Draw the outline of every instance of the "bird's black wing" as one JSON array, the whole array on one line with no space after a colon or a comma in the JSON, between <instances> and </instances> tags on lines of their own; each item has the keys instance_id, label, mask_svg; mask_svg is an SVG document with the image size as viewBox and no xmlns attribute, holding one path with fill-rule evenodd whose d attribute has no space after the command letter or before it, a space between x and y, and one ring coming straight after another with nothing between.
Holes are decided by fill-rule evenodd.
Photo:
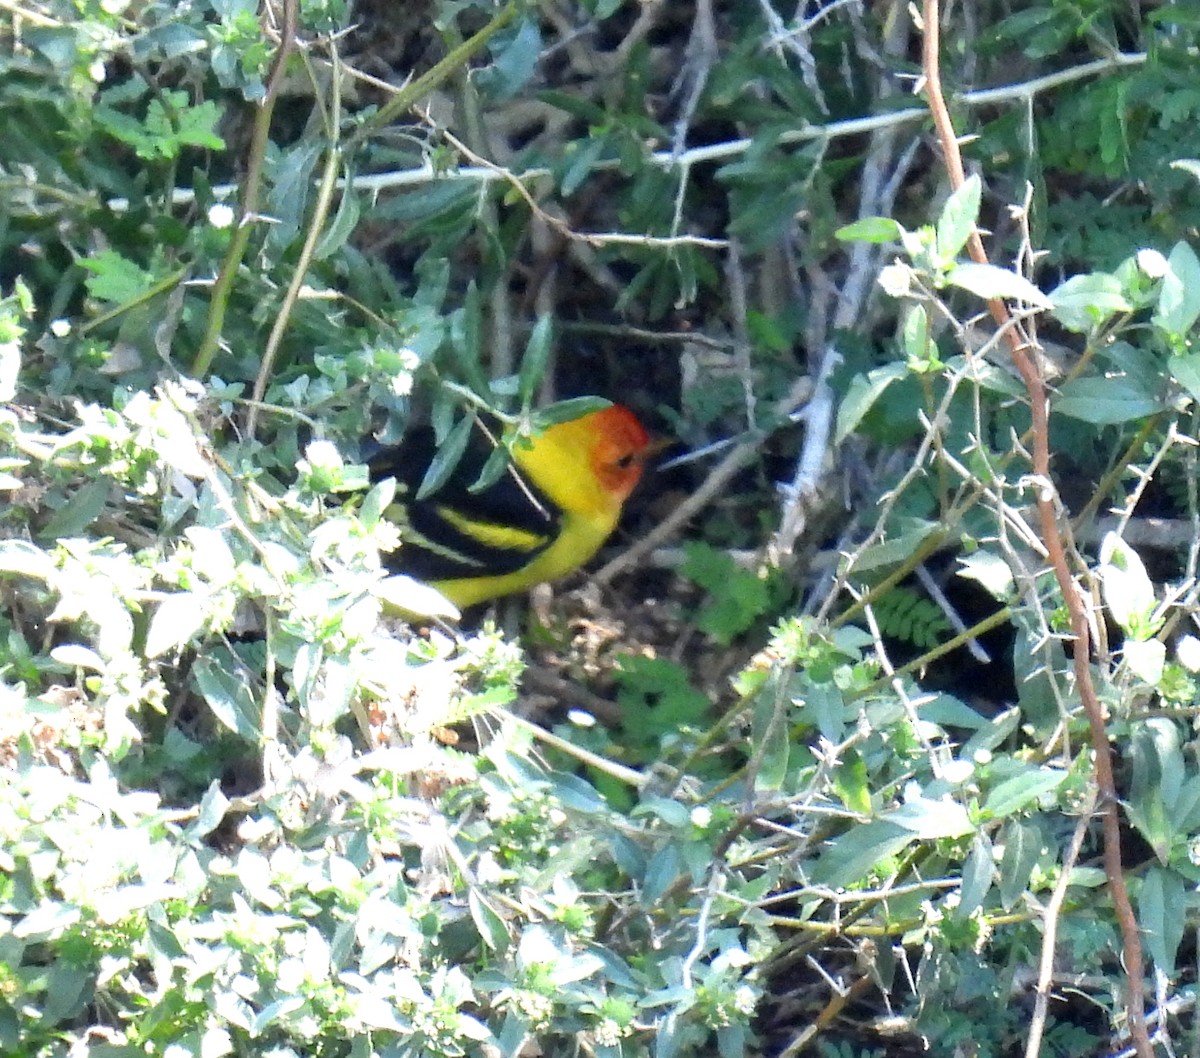
<instances>
[{"instance_id":1,"label":"bird's black wing","mask_svg":"<svg viewBox=\"0 0 1200 1058\"><path fill-rule=\"evenodd\" d=\"M471 492L495 446L481 430L475 429L460 460L447 481L432 495L417 501L416 494L436 451L432 428L419 428L406 434L400 445L369 452L367 460L372 482L391 476L397 480L403 545L389 556L389 567L425 581L511 573L523 568L555 540L561 528L562 513L511 463L495 482L479 492Z\"/></svg>"}]
</instances>

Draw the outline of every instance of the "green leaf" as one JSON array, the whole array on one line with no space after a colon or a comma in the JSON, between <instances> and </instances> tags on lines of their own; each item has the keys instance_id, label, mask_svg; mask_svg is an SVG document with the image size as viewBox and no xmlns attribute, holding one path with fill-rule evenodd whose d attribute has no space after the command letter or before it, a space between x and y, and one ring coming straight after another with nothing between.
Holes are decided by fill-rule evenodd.
<instances>
[{"instance_id":1,"label":"green leaf","mask_svg":"<svg viewBox=\"0 0 1200 1058\"><path fill-rule=\"evenodd\" d=\"M1200 315L1200 259L1186 242L1179 242L1173 247L1168 259L1168 272L1162 277L1157 308L1152 322L1178 341L1183 341Z\"/></svg>"},{"instance_id":2,"label":"green leaf","mask_svg":"<svg viewBox=\"0 0 1200 1058\"><path fill-rule=\"evenodd\" d=\"M942 838L958 838L970 833L975 829L965 808L962 804L947 797L931 798L920 795L907 797L904 803L886 813L885 819L901 826L923 840L936 840Z\"/></svg>"},{"instance_id":3,"label":"green leaf","mask_svg":"<svg viewBox=\"0 0 1200 1058\"><path fill-rule=\"evenodd\" d=\"M154 284L153 276L114 250L106 250L94 256L80 259L78 263L92 274L85 282L89 294L97 299L117 304L124 304L137 299Z\"/></svg>"},{"instance_id":4,"label":"green leaf","mask_svg":"<svg viewBox=\"0 0 1200 1058\"><path fill-rule=\"evenodd\" d=\"M106 665L100 655L91 649L80 644L63 644L51 650L51 657L58 663L63 665L92 671L100 673L104 671Z\"/></svg>"},{"instance_id":5,"label":"green leaf","mask_svg":"<svg viewBox=\"0 0 1200 1058\"><path fill-rule=\"evenodd\" d=\"M977 582L996 600L1005 601L1013 599L1015 591L1015 576L1011 567L1000 555L993 552L981 550L959 557L958 561L961 567L958 571L959 576Z\"/></svg>"},{"instance_id":6,"label":"green leaf","mask_svg":"<svg viewBox=\"0 0 1200 1058\"><path fill-rule=\"evenodd\" d=\"M840 743L844 739L856 712L847 706L844 696L832 682L815 682L803 676L795 704L802 706L804 719L813 721L823 738L834 744Z\"/></svg>"},{"instance_id":7,"label":"green leaf","mask_svg":"<svg viewBox=\"0 0 1200 1058\"><path fill-rule=\"evenodd\" d=\"M1100 550L1098 571L1101 579L1104 600L1111 616L1126 634L1137 639L1145 639L1156 631L1151 626L1157 601L1153 584L1137 552L1114 532L1108 532L1103 539Z\"/></svg>"},{"instance_id":8,"label":"green leaf","mask_svg":"<svg viewBox=\"0 0 1200 1058\"><path fill-rule=\"evenodd\" d=\"M204 598L191 592L180 592L169 595L157 604L148 630L145 645L146 658L155 658L169 651L184 647L204 626L208 616L208 607Z\"/></svg>"},{"instance_id":9,"label":"green leaf","mask_svg":"<svg viewBox=\"0 0 1200 1058\"><path fill-rule=\"evenodd\" d=\"M858 241L872 243L887 243L900 241L904 233L903 227L890 217L870 217L861 219L838 229L835 233L836 238L843 241Z\"/></svg>"},{"instance_id":10,"label":"green leaf","mask_svg":"<svg viewBox=\"0 0 1200 1058\"><path fill-rule=\"evenodd\" d=\"M467 894L469 912L481 939L490 950L500 952L507 951L510 939L505 921L487 902L479 893L476 887L472 885Z\"/></svg>"},{"instance_id":11,"label":"green leaf","mask_svg":"<svg viewBox=\"0 0 1200 1058\"><path fill-rule=\"evenodd\" d=\"M107 502L112 486L108 479L101 477L87 483L76 490L69 499L41 529L38 536L44 539L58 539L80 535L99 515Z\"/></svg>"},{"instance_id":12,"label":"green leaf","mask_svg":"<svg viewBox=\"0 0 1200 1058\"><path fill-rule=\"evenodd\" d=\"M215 716L227 729L248 741L256 743L261 741L259 704L255 700L247 683L231 669L237 663L230 653L224 651L217 655L230 669L222 668L216 657L203 657L197 660L193 672L197 687Z\"/></svg>"},{"instance_id":13,"label":"green leaf","mask_svg":"<svg viewBox=\"0 0 1200 1058\"><path fill-rule=\"evenodd\" d=\"M0 540L0 573L11 573L30 577L44 581L50 577L56 568L55 562L47 552L32 543L19 539Z\"/></svg>"},{"instance_id":14,"label":"green leaf","mask_svg":"<svg viewBox=\"0 0 1200 1058\"><path fill-rule=\"evenodd\" d=\"M896 532L880 543L870 547L855 559L854 569L856 573L864 573L882 566L887 566L906 560L932 535L942 533L944 528L941 523L912 518L904 520L896 520Z\"/></svg>"},{"instance_id":15,"label":"green leaf","mask_svg":"<svg viewBox=\"0 0 1200 1058\"><path fill-rule=\"evenodd\" d=\"M18 341L0 341L0 403L9 403L16 395L21 363L21 348Z\"/></svg>"},{"instance_id":16,"label":"green leaf","mask_svg":"<svg viewBox=\"0 0 1200 1058\"><path fill-rule=\"evenodd\" d=\"M586 396L559 401L536 410L530 417L531 425L538 431L556 424L573 420L582 416L611 406L613 402L597 397Z\"/></svg>"},{"instance_id":17,"label":"green leaf","mask_svg":"<svg viewBox=\"0 0 1200 1058\"><path fill-rule=\"evenodd\" d=\"M539 93L538 97L541 102L549 106L563 111L589 126L600 127L607 119L607 113L603 108L585 97L566 91L548 89ZM614 11L624 0L606 0L605 6L610 6ZM596 12L598 18L608 17Z\"/></svg>"},{"instance_id":18,"label":"green leaf","mask_svg":"<svg viewBox=\"0 0 1200 1058\"><path fill-rule=\"evenodd\" d=\"M490 387L482 366L482 302L477 284L472 280L468 285L462 307L454 313L451 319L449 347L454 356L462 378L477 395L486 399L490 397Z\"/></svg>"},{"instance_id":19,"label":"green leaf","mask_svg":"<svg viewBox=\"0 0 1200 1058\"><path fill-rule=\"evenodd\" d=\"M1167 654L1166 644L1156 639L1151 638L1139 640L1130 639L1125 642L1122 652L1124 662L1128 669L1139 679L1151 686L1157 686L1163 678Z\"/></svg>"},{"instance_id":20,"label":"green leaf","mask_svg":"<svg viewBox=\"0 0 1200 1058\"><path fill-rule=\"evenodd\" d=\"M1147 870L1138 893L1138 921L1147 951L1159 970L1170 978L1178 969L1175 964L1176 955L1186 927L1188 906L1188 885L1178 872L1152 864Z\"/></svg>"},{"instance_id":21,"label":"green leaf","mask_svg":"<svg viewBox=\"0 0 1200 1058\"><path fill-rule=\"evenodd\" d=\"M755 791L777 791L782 788L786 777L790 754L786 715L787 703L770 690L756 696L752 720L751 736L758 765L754 778Z\"/></svg>"},{"instance_id":22,"label":"green leaf","mask_svg":"<svg viewBox=\"0 0 1200 1058\"><path fill-rule=\"evenodd\" d=\"M600 815L608 810L608 806L602 795L584 777L560 772L551 772L548 777L552 780L552 794L566 807L577 813L592 815Z\"/></svg>"},{"instance_id":23,"label":"green leaf","mask_svg":"<svg viewBox=\"0 0 1200 1058\"><path fill-rule=\"evenodd\" d=\"M422 500L435 493L450 479L457 467L465 451L475 424L475 414L468 414L454 426L438 449L424 476L416 494L416 500Z\"/></svg>"},{"instance_id":24,"label":"green leaf","mask_svg":"<svg viewBox=\"0 0 1200 1058\"><path fill-rule=\"evenodd\" d=\"M917 706L918 714L921 720L935 723L943 727L954 726L973 731L979 730L989 725L989 719L973 709L959 699L951 695L944 693L930 696L926 701L924 696Z\"/></svg>"},{"instance_id":25,"label":"green leaf","mask_svg":"<svg viewBox=\"0 0 1200 1058\"><path fill-rule=\"evenodd\" d=\"M1041 832L1038 826L1010 818L1001 829L1000 840L1003 850L999 868L1000 877L999 890L1001 904L1005 910L1010 910L1023 896L1034 868L1040 856L1043 842Z\"/></svg>"},{"instance_id":26,"label":"green leaf","mask_svg":"<svg viewBox=\"0 0 1200 1058\"><path fill-rule=\"evenodd\" d=\"M226 816L231 803L222 790L219 779L213 779L202 798L197 818L186 830L189 841L197 842L216 830Z\"/></svg>"},{"instance_id":27,"label":"green leaf","mask_svg":"<svg viewBox=\"0 0 1200 1058\"><path fill-rule=\"evenodd\" d=\"M995 298L1020 301L1041 308L1050 308L1051 300L1036 285L1013 271L989 264L981 264L974 262L965 262L951 267L945 278L949 284L966 290L988 300Z\"/></svg>"},{"instance_id":28,"label":"green leaf","mask_svg":"<svg viewBox=\"0 0 1200 1058\"><path fill-rule=\"evenodd\" d=\"M634 745L655 744L666 733L676 734L683 726L698 723L711 707L709 698L689 683L689 671L681 664L666 657L644 657L635 654L622 657L615 674L619 684L617 699L623 711L623 727Z\"/></svg>"},{"instance_id":29,"label":"green leaf","mask_svg":"<svg viewBox=\"0 0 1200 1058\"><path fill-rule=\"evenodd\" d=\"M358 197L351 189L347 179L347 185L342 192L337 212L332 221L322 234L314 251L314 259L323 260L342 248L353 233L359 221L361 210Z\"/></svg>"},{"instance_id":30,"label":"green leaf","mask_svg":"<svg viewBox=\"0 0 1200 1058\"><path fill-rule=\"evenodd\" d=\"M225 149L225 141L215 133L215 129L223 114L214 101L210 100L188 106L185 92L171 93L173 105L177 107L174 117L177 127L173 127L172 118L157 100L152 102L148 115L148 126L157 104L163 110L163 135L170 137L172 148L169 156L173 157L177 152L177 146L190 146L218 151Z\"/></svg>"},{"instance_id":31,"label":"green leaf","mask_svg":"<svg viewBox=\"0 0 1200 1058\"><path fill-rule=\"evenodd\" d=\"M75 925L82 916L79 908L54 902L45 902L26 914L11 927L13 936L19 939L40 942L49 941L59 938L65 930Z\"/></svg>"},{"instance_id":32,"label":"green leaf","mask_svg":"<svg viewBox=\"0 0 1200 1058\"><path fill-rule=\"evenodd\" d=\"M496 37L491 44L493 59L491 65L473 73L492 104L509 100L527 84L539 65L543 44L537 18L523 18L514 30Z\"/></svg>"},{"instance_id":33,"label":"green leaf","mask_svg":"<svg viewBox=\"0 0 1200 1058\"><path fill-rule=\"evenodd\" d=\"M531 404L536 388L544 376L552 347L552 317L548 315L541 315L532 331L521 361L518 385L518 398L522 408L527 408Z\"/></svg>"},{"instance_id":34,"label":"green leaf","mask_svg":"<svg viewBox=\"0 0 1200 1058\"><path fill-rule=\"evenodd\" d=\"M863 881L882 860L896 855L917 839L916 835L908 828L886 820L878 820L854 827L835 839L813 866L810 877L814 884L850 888Z\"/></svg>"},{"instance_id":35,"label":"green leaf","mask_svg":"<svg viewBox=\"0 0 1200 1058\"><path fill-rule=\"evenodd\" d=\"M907 357L912 361L923 362L930 358L931 351L928 315L923 305L914 305L909 311L905 319L902 334L902 346Z\"/></svg>"},{"instance_id":36,"label":"green leaf","mask_svg":"<svg viewBox=\"0 0 1200 1058\"><path fill-rule=\"evenodd\" d=\"M383 603L412 616L429 618L440 617L457 621L461 616L460 611L436 589L404 574L396 574L384 578L376 588L375 594Z\"/></svg>"},{"instance_id":37,"label":"green leaf","mask_svg":"<svg viewBox=\"0 0 1200 1058\"><path fill-rule=\"evenodd\" d=\"M643 881L641 901L643 907L652 907L679 875L682 865L679 849L675 844L668 844L661 848L650 858Z\"/></svg>"},{"instance_id":38,"label":"green leaf","mask_svg":"<svg viewBox=\"0 0 1200 1058\"><path fill-rule=\"evenodd\" d=\"M388 478L373 487L364 498L359 511L359 520L368 530L373 529L378 524L384 513L392 504L396 494L396 482L394 478Z\"/></svg>"},{"instance_id":39,"label":"green leaf","mask_svg":"<svg viewBox=\"0 0 1200 1058\"><path fill-rule=\"evenodd\" d=\"M65 960L52 966L47 976L46 987L46 999L41 1016L49 1026L80 1014L92 996L94 984L94 972L91 967L65 965Z\"/></svg>"},{"instance_id":40,"label":"green leaf","mask_svg":"<svg viewBox=\"0 0 1200 1058\"><path fill-rule=\"evenodd\" d=\"M319 143L301 141L276 155L271 168L272 182L268 189L267 208L276 222L268 228L267 237L269 245L278 247L280 253L291 242L305 218L313 187L313 173L321 154Z\"/></svg>"},{"instance_id":41,"label":"green leaf","mask_svg":"<svg viewBox=\"0 0 1200 1058\"><path fill-rule=\"evenodd\" d=\"M954 908L953 919L960 921L967 919L981 906L992 886L995 869L992 844L985 833L981 832L976 835L963 867L959 904Z\"/></svg>"},{"instance_id":42,"label":"green leaf","mask_svg":"<svg viewBox=\"0 0 1200 1058\"><path fill-rule=\"evenodd\" d=\"M565 198L575 193L610 149L608 135L601 134L590 136L582 140L571 140L565 144L561 154L559 182L559 194Z\"/></svg>"},{"instance_id":43,"label":"green leaf","mask_svg":"<svg viewBox=\"0 0 1200 1058\"><path fill-rule=\"evenodd\" d=\"M298 995L284 997L267 1004L255 1014L249 1030L252 1037L257 1037L263 1034L265 1030L288 1014L304 1006L305 999Z\"/></svg>"},{"instance_id":44,"label":"green leaf","mask_svg":"<svg viewBox=\"0 0 1200 1058\"><path fill-rule=\"evenodd\" d=\"M643 797L631 813L634 818L650 815L662 821L672 828L684 828L690 823L690 811L687 805L673 799L650 794Z\"/></svg>"},{"instance_id":45,"label":"green leaf","mask_svg":"<svg viewBox=\"0 0 1200 1058\"><path fill-rule=\"evenodd\" d=\"M981 202L981 180L974 173L947 200L937 221L935 246L937 262L940 266L954 261L967 242L975 227ZM984 296L1005 296L997 294Z\"/></svg>"},{"instance_id":46,"label":"green leaf","mask_svg":"<svg viewBox=\"0 0 1200 1058\"><path fill-rule=\"evenodd\" d=\"M487 490L499 480L511 463L511 454L508 448L503 443L495 446L485 461L478 477L467 489L472 493L481 493Z\"/></svg>"},{"instance_id":47,"label":"green leaf","mask_svg":"<svg viewBox=\"0 0 1200 1058\"><path fill-rule=\"evenodd\" d=\"M989 790L983 805L983 810L994 818L1002 818L1012 815L1032 802L1057 788L1066 779L1067 771L1043 767L1031 767L1018 774L1002 781Z\"/></svg>"},{"instance_id":48,"label":"green leaf","mask_svg":"<svg viewBox=\"0 0 1200 1058\"><path fill-rule=\"evenodd\" d=\"M1086 377L1068 381L1060 387L1060 397L1051 405L1054 412L1097 425L1116 424L1140 420L1165 408L1164 402L1147 392L1129 377Z\"/></svg>"},{"instance_id":49,"label":"green leaf","mask_svg":"<svg viewBox=\"0 0 1200 1058\"><path fill-rule=\"evenodd\" d=\"M598 955L588 952L571 955L556 961L550 974L551 982L558 987L564 987L592 976L604 968L604 962Z\"/></svg>"},{"instance_id":50,"label":"green leaf","mask_svg":"<svg viewBox=\"0 0 1200 1058\"><path fill-rule=\"evenodd\" d=\"M740 569L729 555L698 540L684 543L685 559L679 572L707 590L708 594L697 615L696 622L699 628L717 642L726 645L736 636L749 629L770 608L771 594L768 581L753 571Z\"/></svg>"},{"instance_id":51,"label":"green leaf","mask_svg":"<svg viewBox=\"0 0 1200 1058\"><path fill-rule=\"evenodd\" d=\"M849 810L864 815L870 814L871 808L871 798L869 778L865 760L855 749L851 748L841 754L839 764L833 775L833 787L838 796Z\"/></svg>"},{"instance_id":52,"label":"green leaf","mask_svg":"<svg viewBox=\"0 0 1200 1058\"><path fill-rule=\"evenodd\" d=\"M1131 306L1123 293L1120 281L1117 277L1106 273L1090 273L1072 277L1053 290L1049 295L1052 306L1052 314L1066 329L1079 333L1090 333L1106 323L1114 315L1131 311Z\"/></svg>"},{"instance_id":53,"label":"green leaf","mask_svg":"<svg viewBox=\"0 0 1200 1058\"><path fill-rule=\"evenodd\" d=\"M1200 353L1188 353L1190 354L1172 356L1168 361L1168 369L1171 375L1191 396L1195 401L1200 401Z\"/></svg>"},{"instance_id":54,"label":"green leaf","mask_svg":"<svg viewBox=\"0 0 1200 1058\"><path fill-rule=\"evenodd\" d=\"M853 431L887 388L894 382L909 375L906 366L901 363L891 363L875 369L865 375L859 374L851 382L838 410L834 444L839 444Z\"/></svg>"}]
</instances>

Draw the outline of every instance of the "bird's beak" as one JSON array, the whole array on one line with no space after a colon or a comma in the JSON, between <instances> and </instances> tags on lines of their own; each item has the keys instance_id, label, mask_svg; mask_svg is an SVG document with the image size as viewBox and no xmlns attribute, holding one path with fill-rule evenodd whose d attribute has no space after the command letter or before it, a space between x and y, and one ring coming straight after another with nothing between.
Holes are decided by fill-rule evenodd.
<instances>
[{"instance_id":1,"label":"bird's beak","mask_svg":"<svg viewBox=\"0 0 1200 1058\"><path fill-rule=\"evenodd\" d=\"M643 452L643 461L648 462L662 453L667 450L678 446L681 442L674 438L663 437L654 439L647 445Z\"/></svg>"}]
</instances>

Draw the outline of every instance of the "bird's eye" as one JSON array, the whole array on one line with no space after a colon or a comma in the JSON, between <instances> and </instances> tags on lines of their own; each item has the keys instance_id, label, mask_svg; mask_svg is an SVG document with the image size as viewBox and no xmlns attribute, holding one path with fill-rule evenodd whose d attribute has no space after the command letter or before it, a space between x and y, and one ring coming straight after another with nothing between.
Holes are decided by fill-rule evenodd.
<instances>
[{"instance_id":1,"label":"bird's eye","mask_svg":"<svg viewBox=\"0 0 1200 1058\"><path fill-rule=\"evenodd\" d=\"M635 454L629 453L618 458L615 464L619 469L626 469L635 464Z\"/></svg>"}]
</instances>

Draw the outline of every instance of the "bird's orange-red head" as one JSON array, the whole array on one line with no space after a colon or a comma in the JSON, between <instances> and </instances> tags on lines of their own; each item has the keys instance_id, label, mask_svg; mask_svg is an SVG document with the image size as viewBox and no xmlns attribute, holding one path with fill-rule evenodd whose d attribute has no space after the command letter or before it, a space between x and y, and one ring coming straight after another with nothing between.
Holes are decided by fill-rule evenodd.
<instances>
[{"instance_id":1,"label":"bird's orange-red head","mask_svg":"<svg viewBox=\"0 0 1200 1058\"><path fill-rule=\"evenodd\" d=\"M593 428L595 440L591 452L592 467L601 485L621 502L628 497L640 480L647 458L652 454L653 448L649 434L635 415L625 407L613 405L585 417Z\"/></svg>"}]
</instances>

